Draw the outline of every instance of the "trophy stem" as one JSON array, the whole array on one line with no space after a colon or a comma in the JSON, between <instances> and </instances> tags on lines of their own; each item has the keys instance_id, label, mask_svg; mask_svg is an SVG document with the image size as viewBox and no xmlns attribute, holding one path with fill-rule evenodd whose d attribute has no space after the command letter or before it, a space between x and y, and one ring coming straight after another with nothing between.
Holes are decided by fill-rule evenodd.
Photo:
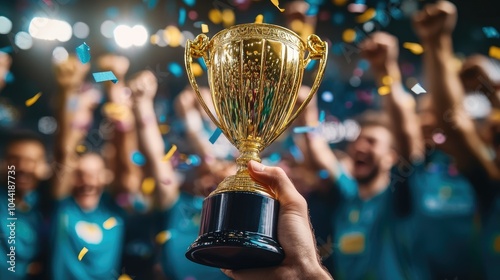
<instances>
[{"instance_id":1,"label":"trophy stem","mask_svg":"<svg viewBox=\"0 0 500 280\"><path fill-rule=\"evenodd\" d=\"M261 161L259 154L261 148L261 144L257 142L251 141L243 141L238 148L241 154L236 160L238 168L236 177L248 176L248 171L247 166L249 161L252 160L259 162Z\"/></svg>"}]
</instances>

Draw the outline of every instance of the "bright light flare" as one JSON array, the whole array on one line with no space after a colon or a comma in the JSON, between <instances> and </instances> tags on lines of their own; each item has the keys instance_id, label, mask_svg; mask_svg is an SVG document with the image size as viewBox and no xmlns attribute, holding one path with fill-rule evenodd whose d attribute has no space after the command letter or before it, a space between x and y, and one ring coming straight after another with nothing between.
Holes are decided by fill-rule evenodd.
<instances>
[{"instance_id":1,"label":"bright light flare","mask_svg":"<svg viewBox=\"0 0 500 280\"><path fill-rule=\"evenodd\" d=\"M34 38L45 40L57 40L61 42L66 42L71 38L72 34L72 27L68 23L64 21L46 18L40 17L34 17L30 23L29 28L29 34Z\"/></svg>"},{"instance_id":2,"label":"bright light flare","mask_svg":"<svg viewBox=\"0 0 500 280\"><path fill-rule=\"evenodd\" d=\"M113 33L115 41L119 47L124 48L129 48L132 46L143 46L147 42L149 35L145 27L141 25L136 25L132 27L127 26L122 24L117 26L114 30Z\"/></svg>"}]
</instances>

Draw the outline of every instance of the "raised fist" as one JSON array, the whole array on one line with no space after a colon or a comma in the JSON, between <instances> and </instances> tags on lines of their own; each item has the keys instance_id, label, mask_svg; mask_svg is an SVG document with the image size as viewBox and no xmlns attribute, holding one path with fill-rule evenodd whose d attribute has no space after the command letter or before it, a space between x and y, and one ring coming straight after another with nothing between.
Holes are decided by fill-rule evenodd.
<instances>
[{"instance_id":1,"label":"raised fist","mask_svg":"<svg viewBox=\"0 0 500 280\"><path fill-rule=\"evenodd\" d=\"M451 35L455 27L457 19L457 11L455 5L448 1L440 1L435 4L426 5L423 10L415 14L413 21L413 25L416 32L422 41L434 40L439 38L444 35Z\"/></svg>"},{"instance_id":2,"label":"raised fist","mask_svg":"<svg viewBox=\"0 0 500 280\"><path fill-rule=\"evenodd\" d=\"M132 93L132 98L136 101L142 99L153 100L156 94L158 86L156 76L150 71L146 70L138 73L133 76L128 82L128 86Z\"/></svg>"},{"instance_id":3,"label":"raised fist","mask_svg":"<svg viewBox=\"0 0 500 280\"><path fill-rule=\"evenodd\" d=\"M9 55L5 53L0 51L0 89L2 89L5 85L5 78L10 68L12 60L10 56Z\"/></svg>"},{"instance_id":4,"label":"raised fist","mask_svg":"<svg viewBox=\"0 0 500 280\"><path fill-rule=\"evenodd\" d=\"M397 65L398 55L399 55L398 40L396 37L384 32L376 32L362 42L360 46L361 50L361 55L370 62L371 66L374 72L381 71L387 72L387 69L393 65Z\"/></svg>"},{"instance_id":5,"label":"raised fist","mask_svg":"<svg viewBox=\"0 0 500 280\"><path fill-rule=\"evenodd\" d=\"M55 64L55 70L56 80L59 86L64 90L79 90L84 81L85 77L90 69L90 63L82 64L76 56L70 55L67 60Z\"/></svg>"},{"instance_id":6,"label":"raised fist","mask_svg":"<svg viewBox=\"0 0 500 280\"><path fill-rule=\"evenodd\" d=\"M107 55L100 56L98 59L98 67L103 71L112 71L119 81L124 81L125 76L129 68L130 64L129 59L123 56L119 56L112 54L105 54Z\"/></svg>"},{"instance_id":7,"label":"raised fist","mask_svg":"<svg viewBox=\"0 0 500 280\"><path fill-rule=\"evenodd\" d=\"M488 58L482 55L472 55L465 60L460 71L460 77L464 86L467 91L480 91L486 93L493 93L500 89L500 64L496 64Z\"/></svg>"}]
</instances>

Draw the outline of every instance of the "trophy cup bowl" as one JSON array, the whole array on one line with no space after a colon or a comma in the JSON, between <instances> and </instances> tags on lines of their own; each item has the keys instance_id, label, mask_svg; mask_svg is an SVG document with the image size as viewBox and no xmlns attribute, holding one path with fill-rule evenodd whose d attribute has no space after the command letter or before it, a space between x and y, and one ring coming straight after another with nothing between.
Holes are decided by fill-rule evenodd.
<instances>
[{"instance_id":1,"label":"trophy cup bowl","mask_svg":"<svg viewBox=\"0 0 500 280\"><path fill-rule=\"evenodd\" d=\"M237 25L219 32L211 40L204 34L199 35L192 41L188 39L185 50L185 62L188 77L200 103L211 119L221 130L230 142L239 149L240 155L236 160L238 167L237 173L224 179L212 193L204 200L202 212L199 236L188 249L186 257L192 261L205 265L223 268L238 269L271 266L279 264L284 259L284 253L277 240L277 226L279 207L277 196L271 189L252 180L247 169L247 164L251 159L260 162L259 153L285 131L309 102L317 90L323 76L327 58L327 44L315 35L311 35L306 42L290 30L274 25L253 23ZM203 99L191 69L192 59L202 57L207 67L210 90L216 116L212 114ZM315 59L319 60L318 71L309 95L297 110L293 112L305 68L310 61Z\"/></svg>"}]
</instances>

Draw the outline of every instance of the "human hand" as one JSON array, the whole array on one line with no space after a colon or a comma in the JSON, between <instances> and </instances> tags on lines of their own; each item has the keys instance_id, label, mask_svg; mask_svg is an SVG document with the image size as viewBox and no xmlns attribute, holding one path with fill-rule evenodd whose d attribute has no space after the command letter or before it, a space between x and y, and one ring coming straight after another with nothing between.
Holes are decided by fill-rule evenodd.
<instances>
[{"instance_id":1,"label":"human hand","mask_svg":"<svg viewBox=\"0 0 500 280\"><path fill-rule=\"evenodd\" d=\"M460 71L460 77L464 86L467 91L480 91L486 93L494 93L500 89L500 66L496 65L486 57L482 55L476 55L469 56L464 62Z\"/></svg>"},{"instance_id":2,"label":"human hand","mask_svg":"<svg viewBox=\"0 0 500 280\"><path fill-rule=\"evenodd\" d=\"M99 57L97 61L99 68L103 71L112 71L119 81L123 81L128 70L130 65L129 59L123 56L119 56L112 54L107 54Z\"/></svg>"},{"instance_id":3,"label":"human hand","mask_svg":"<svg viewBox=\"0 0 500 280\"><path fill-rule=\"evenodd\" d=\"M55 64L55 74L57 83L63 91L75 91L79 90L84 81L85 77L90 69L90 63L82 64L76 56L70 55L67 60Z\"/></svg>"},{"instance_id":4,"label":"human hand","mask_svg":"<svg viewBox=\"0 0 500 280\"><path fill-rule=\"evenodd\" d=\"M152 102L156 94L158 88L158 84L157 80L155 76L151 71L146 70L138 73L133 76L128 82L128 87L131 89L132 99L136 102L143 100L151 101Z\"/></svg>"},{"instance_id":5,"label":"human hand","mask_svg":"<svg viewBox=\"0 0 500 280\"><path fill-rule=\"evenodd\" d=\"M248 165L249 171L253 179L270 188L276 193L280 206L278 224L278 239L285 253L285 258L280 265L273 267L239 270L222 270L226 275L234 279L332 279L320 264L319 258L310 224L307 204L305 200L297 191L283 170L277 167L268 167L254 161L250 161Z\"/></svg>"},{"instance_id":6,"label":"human hand","mask_svg":"<svg viewBox=\"0 0 500 280\"><path fill-rule=\"evenodd\" d=\"M392 75L392 72L397 71L398 63L399 50L398 45L398 39L393 35L383 32L376 32L362 42L360 46L361 50L361 54L370 64L375 76L379 79L387 75Z\"/></svg>"},{"instance_id":7,"label":"human hand","mask_svg":"<svg viewBox=\"0 0 500 280\"><path fill-rule=\"evenodd\" d=\"M413 26L419 38L424 42L430 42L445 36L451 36L456 24L457 18L457 13L456 6L452 3L448 1L439 1L436 3L427 5L413 17Z\"/></svg>"}]
</instances>

